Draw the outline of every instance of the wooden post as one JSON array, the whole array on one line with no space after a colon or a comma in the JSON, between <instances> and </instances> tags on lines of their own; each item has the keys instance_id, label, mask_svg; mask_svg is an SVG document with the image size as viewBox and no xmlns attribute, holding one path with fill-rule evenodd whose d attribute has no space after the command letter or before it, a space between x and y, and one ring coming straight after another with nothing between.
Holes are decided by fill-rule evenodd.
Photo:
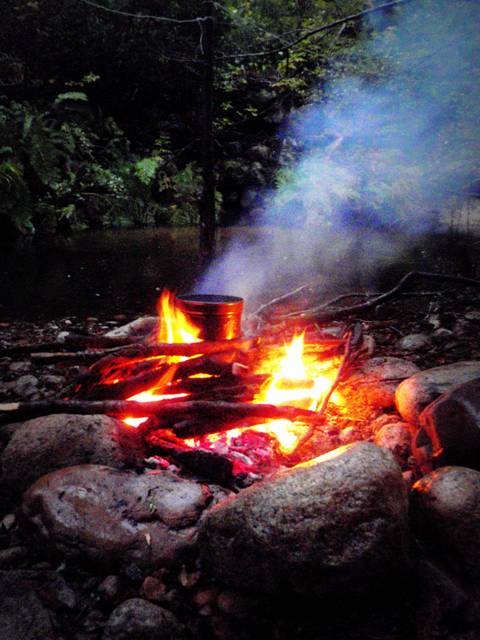
<instances>
[{"instance_id":1,"label":"wooden post","mask_svg":"<svg viewBox=\"0 0 480 640\"><path fill-rule=\"evenodd\" d=\"M216 227L215 204L215 169L213 126L214 74L214 30L215 6L213 0L206 0L204 17L208 18L202 23L202 45L203 81L201 102L202 152L202 162L203 184L202 196L199 205L200 227L200 254L203 262L209 261L215 253L215 233Z\"/></svg>"}]
</instances>

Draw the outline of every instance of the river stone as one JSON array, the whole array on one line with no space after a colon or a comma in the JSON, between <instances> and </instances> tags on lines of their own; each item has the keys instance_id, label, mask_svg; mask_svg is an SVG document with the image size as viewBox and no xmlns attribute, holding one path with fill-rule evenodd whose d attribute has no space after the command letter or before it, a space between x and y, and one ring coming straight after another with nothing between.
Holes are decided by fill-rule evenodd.
<instances>
[{"instance_id":1,"label":"river stone","mask_svg":"<svg viewBox=\"0 0 480 640\"><path fill-rule=\"evenodd\" d=\"M133 467L142 468L145 452L140 434L134 429L113 418L103 415L88 416L64 414L58 414L32 419L17 427L1 457L0 462L3 479L8 486L20 492L24 490L43 475L55 470L80 464L101 464L116 468Z\"/></svg>"},{"instance_id":2,"label":"river stone","mask_svg":"<svg viewBox=\"0 0 480 640\"><path fill-rule=\"evenodd\" d=\"M480 376L480 361L463 361L422 371L403 381L396 390L395 401L397 409L407 423L418 424L418 419L420 414L426 406L454 385L465 383Z\"/></svg>"},{"instance_id":3,"label":"river stone","mask_svg":"<svg viewBox=\"0 0 480 640\"><path fill-rule=\"evenodd\" d=\"M381 427L376 433L374 437L374 442L377 446L385 448L391 452L402 468L406 465L408 459L411 454L412 428L408 424L401 422L395 422L393 423L388 423Z\"/></svg>"},{"instance_id":4,"label":"river stone","mask_svg":"<svg viewBox=\"0 0 480 640\"><path fill-rule=\"evenodd\" d=\"M351 396L355 404L360 403L378 408L389 408L394 406L395 390L401 381L410 377L420 371L417 365L409 361L392 357L376 357L366 360L345 382L344 386L347 399Z\"/></svg>"},{"instance_id":5,"label":"river stone","mask_svg":"<svg viewBox=\"0 0 480 640\"><path fill-rule=\"evenodd\" d=\"M414 334L409 334L403 337L398 341L397 345L399 349L412 352L420 350L430 346L432 342L430 337L424 334L418 333Z\"/></svg>"},{"instance_id":6,"label":"river stone","mask_svg":"<svg viewBox=\"0 0 480 640\"><path fill-rule=\"evenodd\" d=\"M458 385L452 388L426 407L419 417L419 422L431 441L435 466L458 465L480 469L480 377L464 384Z\"/></svg>"},{"instance_id":7,"label":"river stone","mask_svg":"<svg viewBox=\"0 0 480 640\"><path fill-rule=\"evenodd\" d=\"M37 535L49 545L70 558L88 560L106 565L127 565L133 563L139 567L167 567L195 545L196 538L196 523L203 509L212 497L208 488L193 481L182 479L167 471L143 475L94 465L81 465L56 471L42 477L24 493L21 514L26 524L30 524Z\"/></svg>"},{"instance_id":8,"label":"river stone","mask_svg":"<svg viewBox=\"0 0 480 640\"><path fill-rule=\"evenodd\" d=\"M171 612L159 606L140 598L133 598L122 602L112 613L105 628L102 638L104 640L181 640L187 637L184 627Z\"/></svg>"},{"instance_id":9,"label":"river stone","mask_svg":"<svg viewBox=\"0 0 480 640\"><path fill-rule=\"evenodd\" d=\"M465 573L477 581L480 576L480 546L478 542L480 538L480 472L463 467L448 466L437 470L419 480L413 487L412 502L412 512L419 536L442 556L456 572Z\"/></svg>"},{"instance_id":10,"label":"river stone","mask_svg":"<svg viewBox=\"0 0 480 640\"><path fill-rule=\"evenodd\" d=\"M340 448L255 485L217 505L207 515L201 526L199 540L201 557L204 565L217 579L231 587L269 593L293 592L306 596L317 596L368 587L405 566L408 561L408 526L407 493L400 469L390 453L370 443L358 443Z\"/></svg>"},{"instance_id":11,"label":"river stone","mask_svg":"<svg viewBox=\"0 0 480 640\"><path fill-rule=\"evenodd\" d=\"M53 640L58 637L53 627L50 613L43 605L33 588L18 581L16 572L2 572L0 574L0 638L7 640Z\"/></svg>"}]
</instances>

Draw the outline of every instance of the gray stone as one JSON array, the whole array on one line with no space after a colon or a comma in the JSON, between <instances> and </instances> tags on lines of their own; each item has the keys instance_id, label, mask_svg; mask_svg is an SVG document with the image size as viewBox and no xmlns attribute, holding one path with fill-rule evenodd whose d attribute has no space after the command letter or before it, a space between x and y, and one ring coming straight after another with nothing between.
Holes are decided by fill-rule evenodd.
<instances>
[{"instance_id":1,"label":"gray stone","mask_svg":"<svg viewBox=\"0 0 480 640\"><path fill-rule=\"evenodd\" d=\"M480 576L480 546L478 542L480 538L480 472L462 467L447 466L437 470L419 480L413 487L412 502L412 511L418 534L432 549L441 554L444 560L457 572L466 574L477 581Z\"/></svg>"},{"instance_id":2,"label":"gray stone","mask_svg":"<svg viewBox=\"0 0 480 640\"><path fill-rule=\"evenodd\" d=\"M386 424L379 429L375 435L374 441L377 446L382 447L390 451L402 468L406 465L408 459L411 454L412 428L407 423L400 422Z\"/></svg>"},{"instance_id":3,"label":"gray stone","mask_svg":"<svg viewBox=\"0 0 480 640\"><path fill-rule=\"evenodd\" d=\"M249 488L219 504L208 513L201 526L199 540L201 557L204 565L218 580L234 588L270 593L283 593L290 591L309 596L320 596L349 590L364 589L403 568L408 563L408 521L406 488L400 469L390 453L370 443L360 443L340 448Z\"/></svg>"},{"instance_id":4,"label":"gray stone","mask_svg":"<svg viewBox=\"0 0 480 640\"><path fill-rule=\"evenodd\" d=\"M427 405L455 385L464 383L480 376L480 361L464 361L430 369L418 373L403 381L396 390L395 401L397 409L406 422L413 424L418 424L419 415Z\"/></svg>"},{"instance_id":5,"label":"gray stone","mask_svg":"<svg viewBox=\"0 0 480 640\"><path fill-rule=\"evenodd\" d=\"M31 569L21 569L5 571L0 571L0 584L4 581L17 587L24 590L33 590L40 599L49 609L58 610L74 610L78 604L76 594L63 577L56 571L49 569Z\"/></svg>"},{"instance_id":6,"label":"gray stone","mask_svg":"<svg viewBox=\"0 0 480 640\"><path fill-rule=\"evenodd\" d=\"M28 374L19 377L18 379L6 385L15 395L21 398L32 398L38 391L38 385L39 383L38 378L32 375Z\"/></svg>"},{"instance_id":7,"label":"gray stone","mask_svg":"<svg viewBox=\"0 0 480 640\"><path fill-rule=\"evenodd\" d=\"M138 475L133 472L116 470L103 466L81 465L56 471L40 478L24 495L20 514L33 528L39 538L70 558L86 560L110 566L124 566L134 562L139 568L169 566L193 547L196 541L196 522L211 498L208 488L195 482L183 479L168 472Z\"/></svg>"},{"instance_id":8,"label":"gray stone","mask_svg":"<svg viewBox=\"0 0 480 640\"><path fill-rule=\"evenodd\" d=\"M54 640L55 636L50 614L32 589L17 582L15 572L0 572L0 638L7 640Z\"/></svg>"},{"instance_id":9,"label":"gray stone","mask_svg":"<svg viewBox=\"0 0 480 640\"><path fill-rule=\"evenodd\" d=\"M13 373L19 374L20 373L26 373L31 367L31 363L29 362L24 361L21 361L17 362L12 362L9 366L9 370Z\"/></svg>"},{"instance_id":10,"label":"gray stone","mask_svg":"<svg viewBox=\"0 0 480 640\"><path fill-rule=\"evenodd\" d=\"M344 388L348 398L352 398L354 404L363 404L369 407L382 408L391 408L394 404L396 388L401 381L419 372L419 368L413 363L399 358L389 357L375 357L365 361L361 367L351 376L345 382Z\"/></svg>"},{"instance_id":11,"label":"gray stone","mask_svg":"<svg viewBox=\"0 0 480 640\"><path fill-rule=\"evenodd\" d=\"M397 345L399 349L412 352L418 351L430 346L432 342L429 336L420 333L418 334L410 334L405 336L398 341Z\"/></svg>"},{"instance_id":12,"label":"gray stone","mask_svg":"<svg viewBox=\"0 0 480 640\"><path fill-rule=\"evenodd\" d=\"M452 388L426 407L419 417L419 423L429 438L432 446L433 459L435 466L458 465L480 469L480 377Z\"/></svg>"},{"instance_id":13,"label":"gray stone","mask_svg":"<svg viewBox=\"0 0 480 640\"><path fill-rule=\"evenodd\" d=\"M184 628L172 613L159 606L140 598L133 598L125 601L113 611L107 623L103 636L103 640L181 640L187 636Z\"/></svg>"},{"instance_id":14,"label":"gray stone","mask_svg":"<svg viewBox=\"0 0 480 640\"><path fill-rule=\"evenodd\" d=\"M102 415L87 416L64 414L58 414L33 419L26 422L16 428L0 459L0 463L4 482L17 491L23 491L42 475L61 468L87 463L102 464L117 468L132 466L142 468L145 453L141 436L136 430L113 418Z\"/></svg>"},{"instance_id":15,"label":"gray stone","mask_svg":"<svg viewBox=\"0 0 480 640\"><path fill-rule=\"evenodd\" d=\"M15 567L21 564L23 560L27 557L27 548L20 546L13 546L5 549L0 550L0 568L5 569L3 568Z\"/></svg>"}]
</instances>

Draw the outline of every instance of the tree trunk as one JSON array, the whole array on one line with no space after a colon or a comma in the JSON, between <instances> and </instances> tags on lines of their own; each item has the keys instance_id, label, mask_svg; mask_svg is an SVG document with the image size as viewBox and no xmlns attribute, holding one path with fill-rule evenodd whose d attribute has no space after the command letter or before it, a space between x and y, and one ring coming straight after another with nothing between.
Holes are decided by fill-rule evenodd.
<instances>
[{"instance_id":1,"label":"tree trunk","mask_svg":"<svg viewBox=\"0 0 480 640\"><path fill-rule=\"evenodd\" d=\"M206 0L205 5L205 15L207 19L202 24L202 44L203 81L201 110L202 126L202 156L203 190L199 208L200 220L200 254L203 262L209 261L215 253L215 183L214 160L213 122L214 74L214 18L215 4L210 0Z\"/></svg>"}]
</instances>

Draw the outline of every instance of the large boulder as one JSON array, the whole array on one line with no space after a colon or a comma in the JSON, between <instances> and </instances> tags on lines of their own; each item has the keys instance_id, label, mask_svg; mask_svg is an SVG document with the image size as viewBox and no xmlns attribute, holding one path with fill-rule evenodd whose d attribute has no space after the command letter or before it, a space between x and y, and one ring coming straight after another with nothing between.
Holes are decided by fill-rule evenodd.
<instances>
[{"instance_id":1,"label":"large boulder","mask_svg":"<svg viewBox=\"0 0 480 640\"><path fill-rule=\"evenodd\" d=\"M397 409L406 422L413 424L418 424L418 418L424 408L454 385L462 384L480 376L480 361L462 361L454 364L437 367L420 372L405 380L398 386L395 396L395 401Z\"/></svg>"},{"instance_id":2,"label":"large boulder","mask_svg":"<svg viewBox=\"0 0 480 640\"><path fill-rule=\"evenodd\" d=\"M370 443L360 443L340 448L252 487L218 505L209 512L201 527L199 541L204 566L219 580L232 587L270 593L289 591L308 596L320 596L330 593L341 593L343 589L364 589L405 566L408 560L408 533L407 494L400 470L390 453Z\"/></svg>"},{"instance_id":3,"label":"large boulder","mask_svg":"<svg viewBox=\"0 0 480 640\"><path fill-rule=\"evenodd\" d=\"M108 565L123 565L134 563L140 567L169 565L178 559L194 545L196 538L196 522L211 498L211 494L207 487L193 481L186 480L168 472L139 475L129 471L120 471L103 466L81 465L53 472L41 478L25 492L21 509L21 517L47 545L56 549L70 558L88 560Z\"/></svg>"},{"instance_id":4,"label":"large boulder","mask_svg":"<svg viewBox=\"0 0 480 640\"><path fill-rule=\"evenodd\" d=\"M412 512L418 535L433 550L440 554L452 569L475 580L480 579L480 546L478 542L480 538L480 472L463 467L450 466L439 469L424 477L413 486L412 503Z\"/></svg>"},{"instance_id":5,"label":"large boulder","mask_svg":"<svg viewBox=\"0 0 480 640\"><path fill-rule=\"evenodd\" d=\"M111 614L104 631L103 640L181 640L186 637L185 629L172 613L161 607L140 598L133 598L123 602Z\"/></svg>"},{"instance_id":6,"label":"large boulder","mask_svg":"<svg viewBox=\"0 0 480 640\"><path fill-rule=\"evenodd\" d=\"M480 377L464 384L458 385L452 388L426 407L419 417L420 425L428 436L432 446L432 452L435 466L458 465L480 469Z\"/></svg>"},{"instance_id":7,"label":"large boulder","mask_svg":"<svg viewBox=\"0 0 480 640\"><path fill-rule=\"evenodd\" d=\"M367 360L345 381L342 391L346 396L349 404L386 409L394 406L395 394L398 385L404 380L419 372L419 368L413 363L399 358L389 357L375 357Z\"/></svg>"},{"instance_id":8,"label":"large boulder","mask_svg":"<svg viewBox=\"0 0 480 640\"><path fill-rule=\"evenodd\" d=\"M103 415L88 416L64 414L58 414L33 419L17 426L14 433L2 454L0 461L3 481L14 490L22 492L41 476L58 469L83 464L101 464L116 468L133 467L142 468L145 454L141 436L136 430L113 418Z\"/></svg>"}]
</instances>

